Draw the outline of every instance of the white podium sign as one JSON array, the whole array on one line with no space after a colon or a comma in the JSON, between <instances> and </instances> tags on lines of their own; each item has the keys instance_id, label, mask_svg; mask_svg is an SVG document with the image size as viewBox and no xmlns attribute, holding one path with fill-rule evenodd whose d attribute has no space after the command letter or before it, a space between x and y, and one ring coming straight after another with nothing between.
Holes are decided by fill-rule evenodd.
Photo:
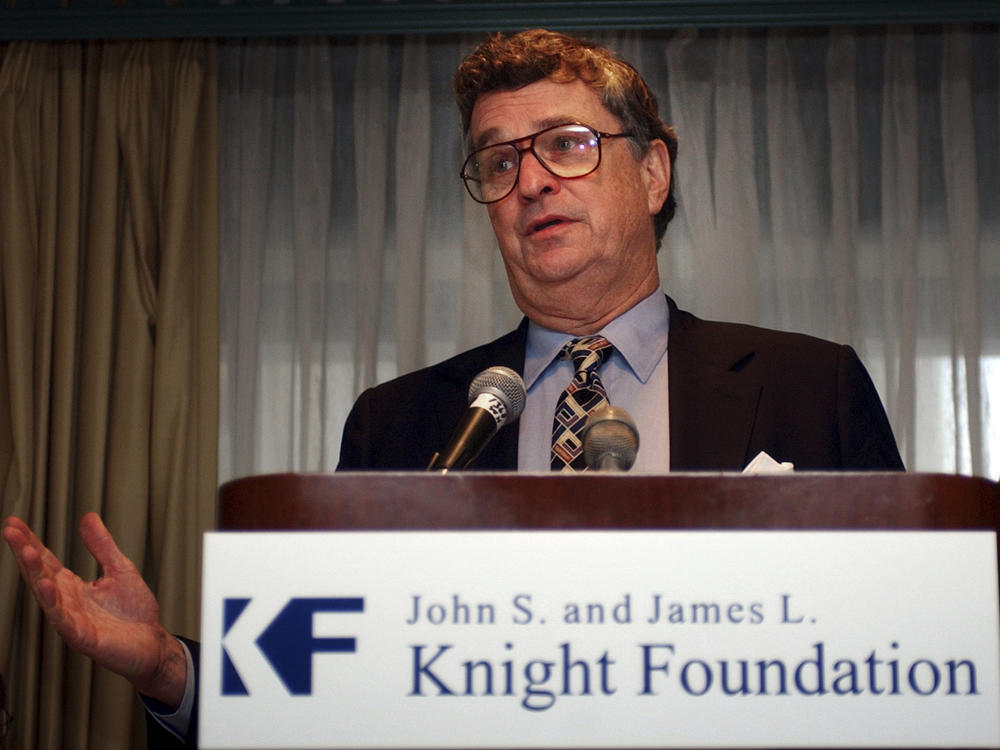
<instances>
[{"instance_id":1,"label":"white podium sign","mask_svg":"<svg viewBox=\"0 0 1000 750\"><path fill-rule=\"evenodd\" d=\"M513 531L509 532L371 532L213 533L205 537L199 745L203 748L362 748L931 747L1000 747L1000 650L996 535L991 532L843 532Z\"/></svg>"}]
</instances>

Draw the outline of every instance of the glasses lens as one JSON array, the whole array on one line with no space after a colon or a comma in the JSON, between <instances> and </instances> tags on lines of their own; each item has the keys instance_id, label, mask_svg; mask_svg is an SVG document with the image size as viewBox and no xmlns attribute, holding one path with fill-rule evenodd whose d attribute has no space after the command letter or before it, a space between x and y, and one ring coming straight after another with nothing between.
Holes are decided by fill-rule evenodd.
<instances>
[{"instance_id":1,"label":"glasses lens","mask_svg":"<svg viewBox=\"0 0 1000 750\"><path fill-rule=\"evenodd\" d=\"M582 177L595 170L600 162L600 135L584 125L568 124L555 127L530 136L533 153L551 173L564 178ZM501 199L511 192L518 177L522 151L508 143L486 147L474 152L467 159L462 172L462 176L469 191L475 200L485 203L493 202Z\"/></svg>"},{"instance_id":2,"label":"glasses lens","mask_svg":"<svg viewBox=\"0 0 1000 750\"><path fill-rule=\"evenodd\" d=\"M555 175L567 178L582 176L594 170L599 162L599 138L596 133L586 127L578 125L565 125L539 134L535 140L534 149L536 154Z\"/></svg>"},{"instance_id":3,"label":"glasses lens","mask_svg":"<svg viewBox=\"0 0 1000 750\"><path fill-rule=\"evenodd\" d=\"M484 202L490 202L503 197L510 191L517 177L519 154L513 146L508 144L502 144L477 151L470 155L463 171L463 177L473 197Z\"/></svg>"}]
</instances>

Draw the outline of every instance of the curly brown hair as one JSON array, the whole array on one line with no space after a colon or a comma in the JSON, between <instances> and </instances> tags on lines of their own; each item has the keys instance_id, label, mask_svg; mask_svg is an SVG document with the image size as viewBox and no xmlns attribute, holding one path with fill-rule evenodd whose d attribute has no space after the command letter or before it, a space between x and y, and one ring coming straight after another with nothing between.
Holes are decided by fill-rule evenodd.
<instances>
[{"instance_id":1,"label":"curly brown hair","mask_svg":"<svg viewBox=\"0 0 1000 750\"><path fill-rule=\"evenodd\" d=\"M604 106L622 122L636 160L645 154L651 141L658 139L666 143L672 170L677 154L677 138L673 128L665 125L659 117L657 99L636 69L605 47L564 34L543 29L531 29L509 36L498 33L488 38L460 63L454 75L454 90L462 121L463 136L468 140L473 108L480 95L497 90L514 90L543 79L561 82L584 81L597 92ZM675 213L674 179L671 180L668 196L653 222L658 246L668 223Z\"/></svg>"}]
</instances>

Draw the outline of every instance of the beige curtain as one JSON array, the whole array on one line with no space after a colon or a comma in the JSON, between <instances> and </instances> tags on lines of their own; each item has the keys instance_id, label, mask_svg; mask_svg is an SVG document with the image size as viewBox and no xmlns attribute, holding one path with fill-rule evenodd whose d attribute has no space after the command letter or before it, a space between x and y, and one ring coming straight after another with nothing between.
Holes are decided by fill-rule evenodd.
<instances>
[{"instance_id":1,"label":"beige curtain","mask_svg":"<svg viewBox=\"0 0 1000 750\"><path fill-rule=\"evenodd\" d=\"M77 537L77 520L90 509L101 513L125 553L134 560L159 598L166 626L179 633L197 634L201 532L213 524L217 469L218 297L217 95L216 52L211 42L15 43L0 50L0 489L3 515L16 514L27 520L69 567L92 579L98 570ZM141 747L141 713L130 685L64 649L19 581L10 552L0 549L0 668L6 677L16 724L12 748L27 749Z\"/></svg>"}]
</instances>

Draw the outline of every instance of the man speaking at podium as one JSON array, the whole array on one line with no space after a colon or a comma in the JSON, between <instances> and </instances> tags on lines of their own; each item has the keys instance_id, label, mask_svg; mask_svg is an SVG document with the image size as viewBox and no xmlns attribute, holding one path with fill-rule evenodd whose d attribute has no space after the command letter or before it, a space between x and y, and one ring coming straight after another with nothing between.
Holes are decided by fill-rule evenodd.
<instances>
[{"instance_id":1,"label":"man speaking at podium","mask_svg":"<svg viewBox=\"0 0 1000 750\"><path fill-rule=\"evenodd\" d=\"M608 51L559 34L538 30L486 41L458 66L454 84L469 156L461 173L469 193L488 210L516 304L526 316L519 329L489 344L363 393L346 421L340 469L424 469L463 415L469 384L482 369L501 364L523 374L528 393L521 423L500 432L475 463L475 468L535 470L564 467L558 438L561 396L574 376L574 363L563 349L576 338L598 337L612 346L600 352L598 399L624 408L634 417L642 440L634 471L741 470L761 451L798 469L901 469L902 464L879 398L852 349L811 338L740 325L709 323L680 310L662 291L656 261L659 243L675 209L672 170L677 150L676 134L659 119L656 100L638 73Z\"/></svg>"},{"instance_id":2,"label":"man speaking at podium","mask_svg":"<svg viewBox=\"0 0 1000 750\"><path fill-rule=\"evenodd\" d=\"M489 211L515 301L526 317L517 330L489 344L362 393L345 425L339 469L424 469L449 440L467 407L469 384L483 370L502 365L522 376L527 390L522 417L486 445L471 468L569 471L582 468L577 427L592 410L611 403L633 414L642 443L634 470L740 470L760 452L801 469L887 470L903 468L885 413L868 375L851 348L800 335L704 321L678 309L661 288L656 259L660 239L674 211L672 170L677 148L675 134L658 119L656 100L636 71L604 49L557 33L537 30L487 40L459 66L454 82L469 154L461 174L469 193ZM95 514L80 524L86 545L103 567L101 586L90 587L63 567L21 521L9 518L3 534L47 616L68 644L132 681L158 719L150 722L150 747L195 746L194 677L190 652L160 626L157 602Z\"/></svg>"}]
</instances>

